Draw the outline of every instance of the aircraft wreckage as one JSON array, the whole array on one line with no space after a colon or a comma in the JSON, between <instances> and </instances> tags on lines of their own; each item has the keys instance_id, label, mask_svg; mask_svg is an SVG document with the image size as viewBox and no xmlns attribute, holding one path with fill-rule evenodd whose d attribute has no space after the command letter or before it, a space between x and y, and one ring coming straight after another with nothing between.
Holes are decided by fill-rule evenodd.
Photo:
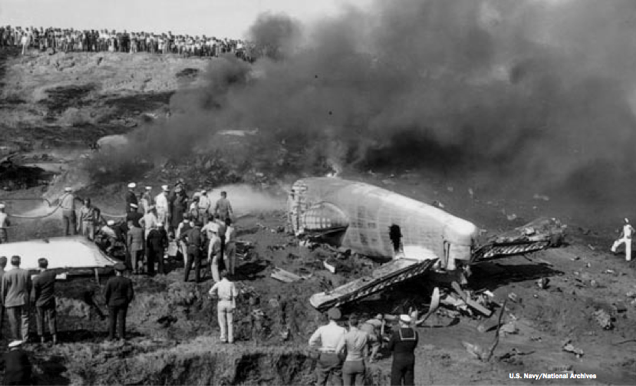
<instances>
[{"instance_id":1,"label":"aircraft wreckage","mask_svg":"<svg viewBox=\"0 0 636 386\"><path fill-rule=\"evenodd\" d=\"M462 277L470 265L486 260L536 251L560 245L565 227L556 219L540 219L491 239L481 245L477 242L478 228L472 223L448 213L438 208L370 184L329 177L303 178L294 183L288 196L288 218L291 228L298 237L352 250L362 255L392 259L371 274L329 291L314 294L310 299L312 306L321 310L350 303L431 271L435 270Z\"/></svg>"}]
</instances>

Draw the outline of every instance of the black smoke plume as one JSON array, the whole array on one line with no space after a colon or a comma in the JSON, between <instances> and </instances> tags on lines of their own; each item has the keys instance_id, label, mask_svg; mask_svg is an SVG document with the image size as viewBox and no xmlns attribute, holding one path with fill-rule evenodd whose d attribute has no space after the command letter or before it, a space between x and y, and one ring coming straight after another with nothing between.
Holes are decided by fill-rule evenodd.
<instances>
[{"instance_id":1,"label":"black smoke plume","mask_svg":"<svg viewBox=\"0 0 636 386\"><path fill-rule=\"evenodd\" d=\"M303 156L279 164L289 168L325 162L351 168L396 170L416 167L439 172L449 177L479 180L482 185L516 193L523 191L560 194L589 203L625 202L634 194L636 167L632 154L636 144L634 109L636 105L635 73L636 69L636 2L629 0L524 0L405 0L397 2L378 1L368 10L347 8L338 16L307 27L281 15L263 15L250 30L250 37L266 54L252 65L227 57L211 62L206 89L177 93L170 104L175 113L167 125L150 128L155 134L144 139L141 153L184 155L219 129L259 127L264 143L259 154L246 154L246 159L261 157L275 163L279 157L299 153Z\"/></svg>"}]
</instances>

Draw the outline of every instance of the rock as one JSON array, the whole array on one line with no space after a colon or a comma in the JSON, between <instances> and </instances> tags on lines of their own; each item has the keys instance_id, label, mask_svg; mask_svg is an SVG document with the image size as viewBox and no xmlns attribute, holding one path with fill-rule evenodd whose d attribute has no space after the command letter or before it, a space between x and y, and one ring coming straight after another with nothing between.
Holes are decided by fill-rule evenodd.
<instances>
[{"instance_id":1,"label":"rock","mask_svg":"<svg viewBox=\"0 0 636 386\"><path fill-rule=\"evenodd\" d=\"M603 309L599 309L593 313L594 318L597 322L603 329L608 330L613 328L612 319L608 312Z\"/></svg>"}]
</instances>

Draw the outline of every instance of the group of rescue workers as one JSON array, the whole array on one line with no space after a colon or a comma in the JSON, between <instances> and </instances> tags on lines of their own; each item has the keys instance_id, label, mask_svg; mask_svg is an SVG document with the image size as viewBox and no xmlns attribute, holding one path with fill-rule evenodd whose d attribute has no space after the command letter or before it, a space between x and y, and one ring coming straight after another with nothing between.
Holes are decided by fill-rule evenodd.
<instances>
[{"instance_id":1,"label":"group of rescue workers","mask_svg":"<svg viewBox=\"0 0 636 386\"><path fill-rule=\"evenodd\" d=\"M208 195L209 189L201 189L191 196L187 194L184 181L180 178L171 189L168 185L161 186L161 192L153 197L152 187L146 186L142 194L137 195L135 183L129 183L125 198L125 221L104 220L103 213L87 198L83 200L83 206L77 211L75 205L77 198L71 188L66 188L59 200L65 236L79 233L99 244L106 252L112 254L118 243L124 246L125 258L115 265L116 276L109 279L104 289L104 295L109 311L109 339L126 339L126 316L128 307L134 298L133 283L124 272L155 274L155 263L160 274L165 274L164 260L171 239L174 250L185 258L184 281L188 281L190 271L194 265L196 283L200 281L201 261L208 260L214 284L208 294L218 300L217 311L221 342L234 343L233 315L239 293L235 284L230 280L235 271L235 245L236 233L232 224L233 210L226 193L222 191L214 206ZM310 348L317 351L317 385L326 385L328 381L335 385L364 385L368 364L376 359L382 346L393 353L391 385L414 385L414 354L419 338L414 326L417 315L400 315L389 339L385 339L385 329L389 317L381 314L362 322L356 314L349 315L346 328L338 324L343 316L338 308L332 308L327 313L329 323L317 329L308 340ZM5 381L14 384L28 384L31 371L28 356L20 347L29 340L29 321L30 305L34 304L36 309L37 333L41 342L45 343L44 322L48 321L49 330L53 344L57 343L55 288L55 273L48 270L47 258L38 259L40 273L32 280L28 271L20 268L20 256L11 256L12 269L6 272L7 256L0 258L0 300L0 332L6 311L14 341L9 344L10 351L4 354ZM626 218L620 237L610 248L615 254L620 244L625 244L626 261L631 261L631 241L634 229ZM10 224L4 204L0 204L0 244L8 241L7 228Z\"/></svg>"},{"instance_id":2,"label":"group of rescue workers","mask_svg":"<svg viewBox=\"0 0 636 386\"><path fill-rule=\"evenodd\" d=\"M194 56L203 57L216 57L226 54L230 54L247 61L252 62L263 52L264 47L259 48L250 42L242 40L183 34L173 35L170 31L166 33L135 32L108 30L77 30L73 29L25 27L0 26L0 48L21 47L23 56L29 50L60 52L115 52L132 53L145 52L155 54L178 54L184 57Z\"/></svg>"}]
</instances>

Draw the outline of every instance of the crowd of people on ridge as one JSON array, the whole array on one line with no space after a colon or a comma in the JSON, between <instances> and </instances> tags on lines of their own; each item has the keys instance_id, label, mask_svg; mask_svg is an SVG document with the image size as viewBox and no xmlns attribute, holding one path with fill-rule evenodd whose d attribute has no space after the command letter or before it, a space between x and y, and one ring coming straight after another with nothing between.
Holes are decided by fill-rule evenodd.
<instances>
[{"instance_id":1,"label":"crowd of people on ridge","mask_svg":"<svg viewBox=\"0 0 636 386\"><path fill-rule=\"evenodd\" d=\"M58 52L108 52L135 53L144 52L154 54L176 54L186 57L194 56L201 57L216 57L226 54L233 54L242 59L251 62L261 55L262 49L249 41L237 39L220 38L203 35L174 34L170 31L164 33L116 31L112 30L78 30L74 29L25 27L0 26L0 49L11 47L21 47L23 55L32 50Z\"/></svg>"}]
</instances>

